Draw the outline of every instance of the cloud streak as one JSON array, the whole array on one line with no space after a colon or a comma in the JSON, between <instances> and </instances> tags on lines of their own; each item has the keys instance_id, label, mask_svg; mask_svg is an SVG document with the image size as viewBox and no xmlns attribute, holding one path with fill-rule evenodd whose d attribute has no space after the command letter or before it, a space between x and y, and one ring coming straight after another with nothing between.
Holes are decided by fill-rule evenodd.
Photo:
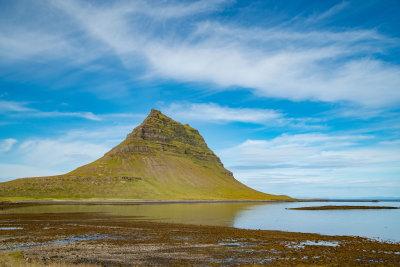
<instances>
[{"instance_id":1,"label":"cloud streak","mask_svg":"<svg viewBox=\"0 0 400 267\"><path fill-rule=\"evenodd\" d=\"M116 56L123 64L128 72L139 67L144 68L145 77L171 79L183 82L213 83L215 90L230 90L237 87L245 88L260 96L299 101L307 100L340 103L350 103L365 107L376 107L393 106L400 102L400 66L386 62L376 56L399 44L398 40L383 35L373 29L358 29L334 30L313 28L302 30L284 24L261 28L239 26L233 23L223 23L217 20L210 20L204 14L221 11L233 1L197 1L183 4L175 2L159 2L151 6L145 1L122 1L97 4L74 0L76 1L49 1L54 10L65 16L65 20L49 27L41 27L39 36L26 34L29 29L21 29L10 35L1 35L3 54L15 54L21 57L32 57L32 55L46 55L51 58L58 58L60 53L68 56L73 64L85 64L105 56ZM319 21L332 16L346 8L348 2L343 2L321 13L316 13L307 18L297 17L305 23L309 20ZM42 45L34 45L39 39ZM47 14L41 14L45 20ZM59 32L68 32L62 36Z\"/></svg>"},{"instance_id":2,"label":"cloud streak","mask_svg":"<svg viewBox=\"0 0 400 267\"><path fill-rule=\"evenodd\" d=\"M233 122L247 123L278 127L285 127L307 129L320 129L324 127L315 123L321 122L321 119L311 118L292 118L288 117L280 111L272 109L250 108L234 108L226 106L221 106L215 103L199 103L175 102L166 107L162 107L161 110L173 118L185 121L203 121L211 123L235 123Z\"/></svg>"},{"instance_id":3,"label":"cloud streak","mask_svg":"<svg viewBox=\"0 0 400 267\"><path fill-rule=\"evenodd\" d=\"M14 145L16 142L17 144L17 140L13 138L9 138L1 140L0 141L0 152L6 152L10 150Z\"/></svg>"},{"instance_id":4,"label":"cloud streak","mask_svg":"<svg viewBox=\"0 0 400 267\"><path fill-rule=\"evenodd\" d=\"M41 111L37 109L27 107L27 103L23 102L7 101L0 101L0 113L7 114L12 116L35 117L41 118L52 117L74 117L97 121L101 120L101 118L91 112L71 112L49 111Z\"/></svg>"},{"instance_id":5,"label":"cloud streak","mask_svg":"<svg viewBox=\"0 0 400 267\"><path fill-rule=\"evenodd\" d=\"M306 21L308 23L315 23L333 16L345 8L349 5L349 2L344 1L340 3L335 5L326 11L320 14L315 14L307 18Z\"/></svg>"},{"instance_id":6,"label":"cloud streak","mask_svg":"<svg viewBox=\"0 0 400 267\"><path fill-rule=\"evenodd\" d=\"M182 118L189 121L204 121L224 123L237 122L263 124L268 122L275 123L279 120L283 120L283 114L274 110L268 109L237 108L233 108L220 106L214 103L173 103L162 110L167 114L172 114L171 117Z\"/></svg>"}]
</instances>

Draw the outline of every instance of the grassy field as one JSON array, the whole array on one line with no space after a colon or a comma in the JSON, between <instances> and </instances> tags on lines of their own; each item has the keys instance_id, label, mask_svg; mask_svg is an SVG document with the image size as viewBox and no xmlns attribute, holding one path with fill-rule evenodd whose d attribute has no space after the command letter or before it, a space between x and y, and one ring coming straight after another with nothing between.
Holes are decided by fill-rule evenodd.
<instances>
[{"instance_id":1,"label":"grassy field","mask_svg":"<svg viewBox=\"0 0 400 267\"><path fill-rule=\"evenodd\" d=\"M217 165L207 162L200 166L191 160L171 155L158 155L151 157L143 157L134 155L124 164L132 164L125 168L135 170L135 173L126 173L115 176L99 175L94 176L84 170L79 170L65 175L57 176L20 179L0 184L0 198L14 201L29 200L91 200L95 201L108 200L289 200L290 197L265 194L252 189L240 183L231 176L226 175L224 171Z\"/></svg>"}]
</instances>

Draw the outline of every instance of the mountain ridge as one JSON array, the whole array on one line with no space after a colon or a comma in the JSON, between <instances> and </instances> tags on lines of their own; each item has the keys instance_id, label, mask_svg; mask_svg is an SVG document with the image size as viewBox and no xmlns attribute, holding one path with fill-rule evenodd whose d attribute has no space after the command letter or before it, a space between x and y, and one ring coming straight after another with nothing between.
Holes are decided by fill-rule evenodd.
<instances>
[{"instance_id":1,"label":"mountain ridge","mask_svg":"<svg viewBox=\"0 0 400 267\"><path fill-rule=\"evenodd\" d=\"M127 135L126 139L106 153L96 161L79 167L72 171L63 175L31 178L23 178L7 182L0 183L0 199L26 199L33 200L40 199L73 200L78 199L91 200L290 200L290 197L265 194L250 188L236 180L231 172L224 167L221 161L207 145L204 139L197 130L186 124L184 125L168 117L157 110L153 109L143 122Z\"/></svg>"}]
</instances>

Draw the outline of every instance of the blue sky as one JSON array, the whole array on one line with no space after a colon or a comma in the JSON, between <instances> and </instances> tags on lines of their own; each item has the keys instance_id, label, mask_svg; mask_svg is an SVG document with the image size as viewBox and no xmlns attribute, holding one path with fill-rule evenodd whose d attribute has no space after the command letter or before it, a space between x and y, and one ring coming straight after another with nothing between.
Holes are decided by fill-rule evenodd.
<instances>
[{"instance_id":1,"label":"blue sky","mask_svg":"<svg viewBox=\"0 0 400 267\"><path fill-rule=\"evenodd\" d=\"M5 181L20 177L61 174L96 159L123 140L128 133L144 119L151 108L155 108L177 120L197 128L210 146L240 181L261 191L298 197L400 197L400 65L400 3L396 1L237 1L224 0L184 1L19 1L0 1L0 180Z\"/></svg>"}]
</instances>

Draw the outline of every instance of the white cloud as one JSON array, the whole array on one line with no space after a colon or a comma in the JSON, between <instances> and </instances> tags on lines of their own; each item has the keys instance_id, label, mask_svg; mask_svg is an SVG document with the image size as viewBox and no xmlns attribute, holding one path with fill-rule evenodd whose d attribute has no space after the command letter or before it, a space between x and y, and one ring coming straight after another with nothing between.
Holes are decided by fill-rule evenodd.
<instances>
[{"instance_id":1,"label":"white cloud","mask_svg":"<svg viewBox=\"0 0 400 267\"><path fill-rule=\"evenodd\" d=\"M309 27L303 30L284 24L261 28L243 27L233 23L223 23L209 20L204 14L221 10L232 1L197 1L183 4L178 2L168 1L158 2L150 6L147 1L122 1L97 4L80 1L52 1L50 6L55 13L62 15L65 19L49 27L42 23L38 34L40 38L25 32L36 32L30 29L15 30L13 35L7 35L6 46L3 50L5 54L32 55L47 55L54 58L64 53L77 65L76 59L85 58L80 61L86 63L104 56L117 56L129 71L140 66L146 69L148 78L160 77L182 81L213 83L218 86L217 90L230 90L235 87L246 88L261 96L288 99L294 101L308 100L330 102L348 102L366 107L381 107L397 105L400 101L400 69L398 65L385 62L378 58L375 54L385 53L392 47L398 46L399 41L381 34L375 30L361 29L332 30ZM310 20L319 21L332 16L347 6L348 2L342 2L323 12L314 14L309 18L297 17L296 23L302 22L312 24ZM50 19L48 12L40 16L41 20ZM38 40L45 45L35 45ZM17 53L10 53L14 49L18 49Z\"/></svg>"},{"instance_id":2,"label":"white cloud","mask_svg":"<svg viewBox=\"0 0 400 267\"><path fill-rule=\"evenodd\" d=\"M96 143L77 139L59 138L52 139L29 139L7 151L0 149L0 158L2 158L0 179L6 179L39 176L46 175L55 175L69 172L78 167L91 162L99 158L112 147L107 141ZM7 157L6 153L10 153Z\"/></svg>"},{"instance_id":3,"label":"white cloud","mask_svg":"<svg viewBox=\"0 0 400 267\"><path fill-rule=\"evenodd\" d=\"M296 49L311 48L321 48L320 46L325 45L328 47L338 47L343 52L345 52L344 48L355 46L363 51L370 50L380 51L378 47L373 46L377 44L388 45L398 41L381 34L375 30L358 29L334 32L326 30L318 30L300 31L289 28L278 27L264 28L255 27L249 28L245 28L233 25L225 25L215 21L207 21L196 24L196 31L192 34L196 37L207 37L206 41L212 40L223 45L229 40L231 44L240 45L246 44L253 47L256 41L257 46L268 42L269 45L259 46L258 49L262 48L266 51L275 51L284 50L281 45L288 46L291 44L298 44L300 48L292 47L287 48L292 51L296 51Z\"/></svg>"},{"instance_id":4,"label":"white cloud","mask_svg":"<svg viewBox=\"0 0 400 267\"><path fill-rule=\"evenodd\" d=\"M237 122L254 123L263 124L269 122L275 123L278 121L283 120L283 114L271 109L236 108L232 108L224 106L220 106L214 103L172 103L171 105L163 109L164 112L174 118L183 118L191 121L195 120L199 121L220 122Z\"/></svg>"},{"instance_id":5,"label":"white cloud","mask_svg":"<svg viewBox=\"0 0 400 267\"><path fill-rule=\"evenodd\" d=\"M57 54L60 56L60 53L64 50L65 52L71 49L66 41L61 37L57 37L51 34L43 32L31 32L22 30L20 31L0 32L0 47L2 48L0 54L2 58L18 59L25 58L42 54L53 56Z\"/></svg>"},{"instance_id":6,"label":"white cloud","mask_svg":"<svg viewBox=\"0 0 400 267\"><path fill-rule=\"evenodd\" d=\"M97 121L101 120L101 117L90 112L71 112L49 111L42 111L32 108L27 107L27 103L23 102L7 101L0 101L0 113L6 113L14 115L12 116L35 117L77 117Z\"/></svg>"},{"instance_id":7,"label":"white cloud","mask_svg":"<svg viewBox=\"0 0 400 267\"><path fill-rule=\"evenodd\" d=\"M44 168L46 167L30 166L22 164L6 164L0 163L1 174L0 178L0 182L3 182L18 178L33 177L44 176L48 176L53 175L62 174L62 172L59 172L49 169Z\"/></svg>"},{"instance_id":8,"label":"white cloud","mask_svg":"<svg viewBox=\"0 0 400 267\"><path fill-rule=\"evenodd\" d=\"M277 110L256 108L234 108L226 106L221 106L215 103L200 103L176 102L161 108L162 111L167 115L180 121L203 121L211 123L226 123L237 122L257 124L278 127L286 127L306 129L321 129L323 126L316 124L322 121L320 119L312 118L289 118L284 114Z\"/></svg>"},{"instance_id":9,"label":"white cloud","mask_svg":"<svg viewBox=\"0 0 400 267\"><path fill-rule=\"evenodd\" d=\"M320 14L315 14L307 18L306 22L309 23L315 23L322 20L329 18L336 14L345 8L349 5L349 2L344 1L340 3L335 5L326 11Z\"/></svg>"},{"instance_id":10,"label":"white cloud","mask_svg":"<svg viewBox=\"0 0 400 267\"><path fill-rule=\"evenodd\" d=\"M400 162L400 158L399 147L387 146L368 145L360 146L363 141L373 140L374 136L357 135L359 136L343 135L338 136L316 133L290 135L284 134L271 140L248 140L238 146L227 150L223 152L227 155L234 155L234 161L230 160L231 164L245 166L256 166L266 168L270 168L286 166L290 168L318 169L335 168L349 168L363 166L372 166L368 164L395 163Z\"/></svg>"},{"instance_id":11,"label":"white cloud","mask_svg":"<svg viewBox=\"0 0 400 267\"><path fill-rule=\"evenodd\" d=\"M10 101L6 101L0 100L0 113L13 112L27 112L34 111L34 109L27 107L26 108L27 103L21 102Z\"/></svg>"},{"instance_id":12,"label":"white cloud","mask_svg":"<svg viewBox=\"0 0 400 267\"><path fill-rule=\"evenodd\" d=\"M24 114L24 117L75 117L82 118L90 120L100 121L101 117L92 113L93 112L65 112L53 111L49 112L37 111L35 112L31 112L27 114Z\"/></svg>"},{"instance_id":13,"label":"white cloud","mask_svg":"<svg viewBox=\"0 0 400 267\"><path fill-rule=\"evenodd\" d=\"M6 152L10 150L13 146L14 144L18 142L16 139L12 138L8 138L6 139L0 140L0 152Z\"/></svg>"},{"instance_id":14,"label":"white cloud","mask_svg":"<svg viewBox=\"0 0 400 267\"><path fill-rule=\"evenodd\" d=\"M0 179L7 180L14 178L28 177L48 175L54 175L66 173L78 167L91 162L101 157L114 146L123 141L127 133L133 130L136 125L130 124L125 125L115 125L88 130L82 129L76 129L65 132L60 137L48 138L30 138L19 142L19 145L14 145L17 141L11 138L0 141Z\"/></svg>"},{"instance_id":15,"label":"white cloud","mask_svg":"<svg viewBox=\"0 0 400 267\"><path fill-rule=\"evenodd\" d=\"M154 29L154 25L146 23L146 19L139 16L144 15L153 20L163 24L165 19L172 19L183 18L192 15L201 13L215 11L222 5L232 1L220 0L212 1L206 0L189 3L174 3L162 2L149 4L147 1L123 2L113 3L102 6L97 6L79 1L56 1L50 2L56 7L60 9L73 18L91 37L96 39L109 46L120 58L122 62L128 66L132 66L132 60L138 60L134 53L142 54L149 41L149 35ZM151 31L147 28L150 27Z\"/></svg>"},{"instance_id":16,"label":"white cloud","mask_svg":"<svg viewBox=\"0 0 400 267\"><path fill-rule=\"evenodd\" d=\"M272 188L274 193L279 193L279 187L282 193L293 195L305 194L309 193L316 197L322 197L328 194L329 188L347 188L346 194L350 194L351 189L370 188L361 192L370 196L375 194L373 187L378 186L389 190L400 189L400 148L398 140L390 143L379 143L365 144L374 140L374 136L354 135L331 135L316 133L310 134L282 135L270 140L248 140L237 146L218 152L225 165L233 171L236 177L247 184L267 192ZM300 187L297 192L295 186Z\"/></svg>"},{"instance_id":17,"label":"white cloud","mask_svg":"<svg viewBox=\"0 0 400 267\"><path fill-rule=\"evenodd\" d=\"M128 58L124 54L128 52L138 52L146 57L154 74L168 78L187 81L211 82L223 87L239 86L251 89L259 95L270 97L284 98L296 101L303 100L316 100L330 102L348 101L367 106L377 106L398 103L400 99L400 93L397 89L400 85L400 68L371 58L370 55L377 52L376 46L385 47L390 40L374 31L362 30L335 32L322 31L304 32L283 29L278 27L264 30L241 28L230 25L222 26L218 23L200 24L199 29L192 35L181 37L177 40L159 39L150 34L141 33L139 38L128 32L140 30L134 27L129 27L126 14L102 10L95 11L91 18L87 13L81 23L89 32L96 35L116 51L125 63ZM96 14L102 14L113 15L111 20L119 25L100 27Z\"/></svg>"},{"instance_id":18,"label":"white cloud","mask_svg":"<svg viewBox=\"0 0 400 267\"><path fill-rule=\"evenodd\" d=\"M49 169L59 168L66 169L71 166L79 164L82 165L94 160L103 155L107 151L109 147L103 144L99 144L81 141L79 140L66 140L62 139L36 139L24 141L19 145L17 153L22 157L21 161L29 162L30 166L38 166L45 167Z\"/></svg>"},{"instance_id":19,"label":"white cloud","mask_svg":"<svg viewBox=\"0 0 400 267\"><path fill-rule=\"evenodd\" d=\"M129 132L130 133L140 122L138 120L136 124L131 122L131 117L127 117L129 118L129 123L125 124L115 125L110 125L103 127L95 129L91 128L90 130L86 129L78 129L70 130L63 135L63 139L67 142L71 142L80 141L84 142L97 144L101 144L105 145L111 149L114 146L123 140ZM140 119L142 120L146 117L144 116ZM118 115L123 115L122 113ZM110 118L115 118L114 116Z\"/></svg>"},{"instance_id":20,"label":"white cloud","mask_svg":"<svg viewBox=\"0 0 400 267\"><path fill-rule=\"evenodd\" d=\"M150 6L148 2L142 1L136 1L134 6L130 5L128 10L133 13L143 14L156 19L173 19L185 17L198 14L212 12L221 9L221 7L229 3L234 2L231 0L199 0L201 1L185 2L187 3L173 2L170 3L166 2L154 2Z\"/></svg>"},{"instance_id":21,"label":"white cloud","mask_svg":"<svg viewBox=\"0 0 400 267\"><path fill-rule=\"evenodd\" d=\"M249 47L244 43L232 43L230 39L217 37L195 44L188 44L168 46L158 45L151 47L148 53L148 58L155 73L166 78L189 81L201 81L212 82L220 86L224 89L237 86L248 88L261 96L288 99L293 101L314 100L329 102L341 102L346 101L369 107L392 105L400 101L400 93L398 89L400 85L400 70L398 66L384 63L378 60L363 58L347 60L348 55L358 55L360 48L346 44L345 48L340 45L330 44L322 46L314 45L310 46L302 45L295 50L291 49L289 43L271 51L266 51L261 47ZM341 36L343 43L346 36Z\"/></svg>"}]
</instances>

